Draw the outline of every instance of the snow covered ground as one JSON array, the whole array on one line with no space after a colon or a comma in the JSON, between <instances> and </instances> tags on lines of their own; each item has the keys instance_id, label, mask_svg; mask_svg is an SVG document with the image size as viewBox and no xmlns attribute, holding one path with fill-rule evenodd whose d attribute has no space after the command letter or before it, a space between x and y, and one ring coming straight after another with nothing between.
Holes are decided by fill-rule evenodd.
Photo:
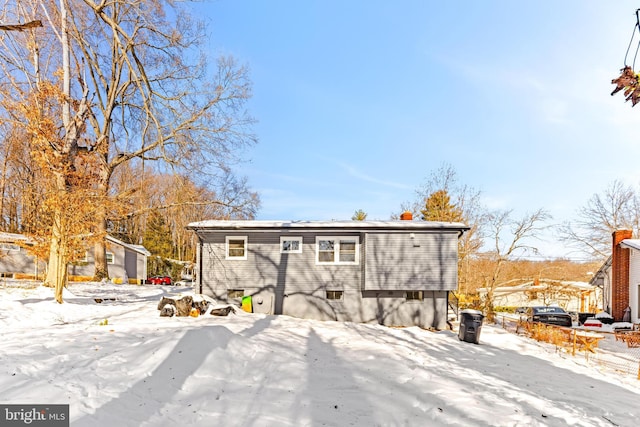
<instances>
[{"instance_id":1,"label":"snow covered ground","mask_svg":"<svg viewBox=\"0 0 640 427\"><path fill-rule=\"evenodd\" d=\"M26 288L0 284L0 404L70 404L71 426L451 426L637 426L640 415L640 381L587 364L584 357L569 357L556 351L555 347L518 336L491 325L483 325L479 345L459 341L452 331L429 332L418 328L388 328L376 325L313 321L240 312L226 317L213 316L160 318L157 304L162 295L187 291L183 288L101 284L73 284L65 294L65 304L55 304L51 289L40 287Z\"/></svg>"}]
</instances>

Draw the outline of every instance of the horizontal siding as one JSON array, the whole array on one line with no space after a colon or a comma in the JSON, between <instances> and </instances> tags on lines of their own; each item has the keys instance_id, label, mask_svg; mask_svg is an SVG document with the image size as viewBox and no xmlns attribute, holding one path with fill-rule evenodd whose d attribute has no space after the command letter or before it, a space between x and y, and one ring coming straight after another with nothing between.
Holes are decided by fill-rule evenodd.
<instances>
[{"instance_id":1,"label":"horizontal siding","mask_svg":"<svg viewBox=\"0 0 640 427\"><path fill-rule=\"evenodd\" d=\"M365 267L364 290L457 290L457 248L458 240L457 233L441 233L415 232L413 233L367 233L365 239Z\"/></svg>"},{"instance_id":2,"label":"horizontal siding","mask_svg":"<svg viewBox=\"0 0 640 427\"><path fill-rule=\"evenodd\" d=\"M221 288L232 289L263 288L267 287L287 288L282 292L291 293L312 293L317 291L332 290L360 289L361 265L315 265L316 233L291 233L290 237L302 237L302 253L281 254L279 249L281 233L238 233L222 232L220 233L208 233L204 236L202 250L203 254L202 273L203 283L210 283L219 292ZM227 236L247 236L247 260L225 260L225 240Z\"/></svg>"},{"instance_id":3,"label":"horizontal siding","mask_svg":"<svg viewBox=\"0 0 640 427\"><path fill-rule=\"evenodd\" d=\"M240 299L229 299L227 291L231 289L242 290L244 295L251 295L254 312L288 315L313 319L379 323L386 325L414 325L439 328L446 328L447 310L447 290L457 288L457 232L415 232L412 240L410 232L397 232L341 233L331 229L327 234L317 230L304 232L278 230L271 232L216 230L199 230L201 244L199 248L200 277L203 292L219 300L240 304ZM360 244L360 259L357 265L316 265L316 239L317 235L332 236L358 236ZM225 242L227 236L247 236L247 260L225 260ZM302 253L280 254L280 236L302 237ZM406 290L424 290L424 300L406 300ZM340 290L344 292L340 300L327 300L325 290Z\"/></svg>"}]
</instances>

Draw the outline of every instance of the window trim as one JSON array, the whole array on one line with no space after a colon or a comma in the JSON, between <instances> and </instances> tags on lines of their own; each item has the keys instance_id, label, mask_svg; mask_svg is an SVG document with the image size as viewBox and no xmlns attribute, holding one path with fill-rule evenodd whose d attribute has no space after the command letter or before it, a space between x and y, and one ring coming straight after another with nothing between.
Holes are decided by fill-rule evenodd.
<instances>
[{"instance_id":1,"label":"window trim","mask_svg":"<svg viewBox=\"0 0 640 427\"><path fill-rule=\"evenodd\" d=\"M285 254L294 253L302 253L303 239L301 236L280 236L280 253L287 253ZM295 250L284 250L283 243L286 241L295 241L299 242L299 249Z\"/></svg>"},{"instance_id":2,"label":"window trim","mask_svg":"<svg viewBox=\"0 0 640 427\"><path fill-rule=\"evenodd\" d=\"M424 291L420 290L416 290L418 291L405 291L405 300L408 301L420 302L424 301Z\"/></svg>"},{"instance_id":3,"label":"window trim","mask_svg":"<svg viewBox=\"0 0 640 427\"><path fill-rule=\"evenodd\" d=\"M105 260L107 264L111 264L111 265L115 264L115 254L112 252L107 251L105 254ZM111 256L111 261L109 261L109 256ZM86 257L85 255L85 259L86 261Z\"/></svg>"},{"instance_id":4,"label":"window trim","mask_svg":"<svg viewBox=\"0 0 640 427\"><path fill-rule=\"evenodd\" d=\"M316 251L315 258L316 265L359 265L360 251L360 236L316 236L315 253ZM340 241L349 241L355 243L354 257L354 261L340 261ZM334 261L320 261L320 241L334 241Z\"/></svg>"},{"instance_id":5,"label":"window trim","mask_svg":"<svg viewBox=\"0 0 640 427\"><path fill-rule=\"evenodd\" d=\"M225 260L247 260L248 244L248 236L225 236ZM244 243L243 250L244 248L243 256L231 256L229 252L229 244L231 240L242 240Z\"/></svg>"},{"instance_id":6,"label":"window trim","mask_svg":"<svg viewBox=\"0 0 640 427\"><path fill-rule=\"evenodd\" d=\"M340 301L344 300L344 291L342 290L326 290L325 293L325 298L330 301Z\"/></svg>"}]
</instances>

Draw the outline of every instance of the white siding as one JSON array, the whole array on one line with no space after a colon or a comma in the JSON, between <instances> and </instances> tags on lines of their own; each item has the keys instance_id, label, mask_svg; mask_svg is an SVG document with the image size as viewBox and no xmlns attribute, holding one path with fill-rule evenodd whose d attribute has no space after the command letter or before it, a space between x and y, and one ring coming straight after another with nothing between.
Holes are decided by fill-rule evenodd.
<instances>
[{"instance_id":1,"label":"white siding","mask_svg":"<svg viewBox=\"0 0 640 427\"><path fill-rule=\"evenodd\" d=\"M640 318L639 314L640 308L640 302L638 293L638 289L640 285L640 251L634 249L630 249L629 281L629 305L631 308L631 320L635 323L640 323Z\"/></svg>"}]
</instances>

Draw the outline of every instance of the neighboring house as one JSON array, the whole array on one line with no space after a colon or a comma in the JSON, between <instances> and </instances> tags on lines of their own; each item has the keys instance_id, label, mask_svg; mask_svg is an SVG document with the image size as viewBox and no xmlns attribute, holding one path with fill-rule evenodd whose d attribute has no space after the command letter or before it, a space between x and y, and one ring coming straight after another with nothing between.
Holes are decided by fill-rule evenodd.
<instances>
[{"instance_id":1,"label":"neighboring house","mask_svg":"<svg viewBox=\"0 0 640 427\"><path fill-rule=\"evenodd\" d=\"M557 305L570 312L594 312L601 311L601 290L597 286L584 282L547 280L542 279L528 282L513 286L504 286L495 288L493 293L494 299L493 305L497 307L523 307ZM477 289L482 299L486 296L486 288L481 288Z\"/></svg>"},{"instance_id":2,"label":"neighboring house","mask_svg":"<svg viewBox=\"0 0 640 427\"><path fill-rule=\"evenodd\" d=\"M640 323L640 239L632 239L632 230L615 230L612 235L612 255L594 275L590 283L602 288L604 310L610 314L617 321L629 321L633 323Z\"/></svg>"},{"instance_id":3,"label":"neighboring house","mask_svg":"<svg viewBox=\"0 0 640 427\"><path fill-rule=\"evenodd\" d=\"M152 254L142 246L129 244L123 242L107 234L106 239L106 258L109 278L114 279L120 279L125 282L141 284L147 277L147 258ZM76 276L93 277L95 270L95 260L93 246L86 251L84 259L75 261L69 264L69 275Z\"/></svg>"},{"instance_id":4,"label":"neighboring house","mask_svg":"<svg viewBox=\"0 0 640 427\"><path fill-rule=\"evenodd\" d=\"M39 259L35 256L28 253L26 247L33 245L35 243L25 236L20 234L0 232L0 277L23 278L35 279L42 276L46 271L46 264L45 260Z\"/></svg>"},{"instance_id":5,"label":"neighboring house","mask_svg":"<svg viewBox=\"0 0 640 427\"><path fill-rule=\"evenodd\" d=\"M41 277L46 273L46 262L28 253L25 247L34 244L25 236L20 234L6 233L0 233L0 277L32 278ZM127 244L107 235L107 261L109 277L139 283L147 277L146 261L150 253L142 246ZM69 264L68 270L70 275L92 277L95 271L93 251L92 246L85 254L84 258Z\"/></svg>"},{"instance_id":6,"label":"neighboring house","mask_svg":"<svg viewBox=\"0 0 640 427\"><path fill-rule=\"evenodd\" d=\"M457 289L458 239L469 227L460 223L452 223L403 220L397 221L206 221L189 224L187 228L193 230L199 239L196 272L196 286L199 291L221 301L238 302L245 296L252 296L253 312L289 315L302 318L378 323L393 326L417 326L441 329L447 328L448 292Z\"/></svg>"}]
</instances>

